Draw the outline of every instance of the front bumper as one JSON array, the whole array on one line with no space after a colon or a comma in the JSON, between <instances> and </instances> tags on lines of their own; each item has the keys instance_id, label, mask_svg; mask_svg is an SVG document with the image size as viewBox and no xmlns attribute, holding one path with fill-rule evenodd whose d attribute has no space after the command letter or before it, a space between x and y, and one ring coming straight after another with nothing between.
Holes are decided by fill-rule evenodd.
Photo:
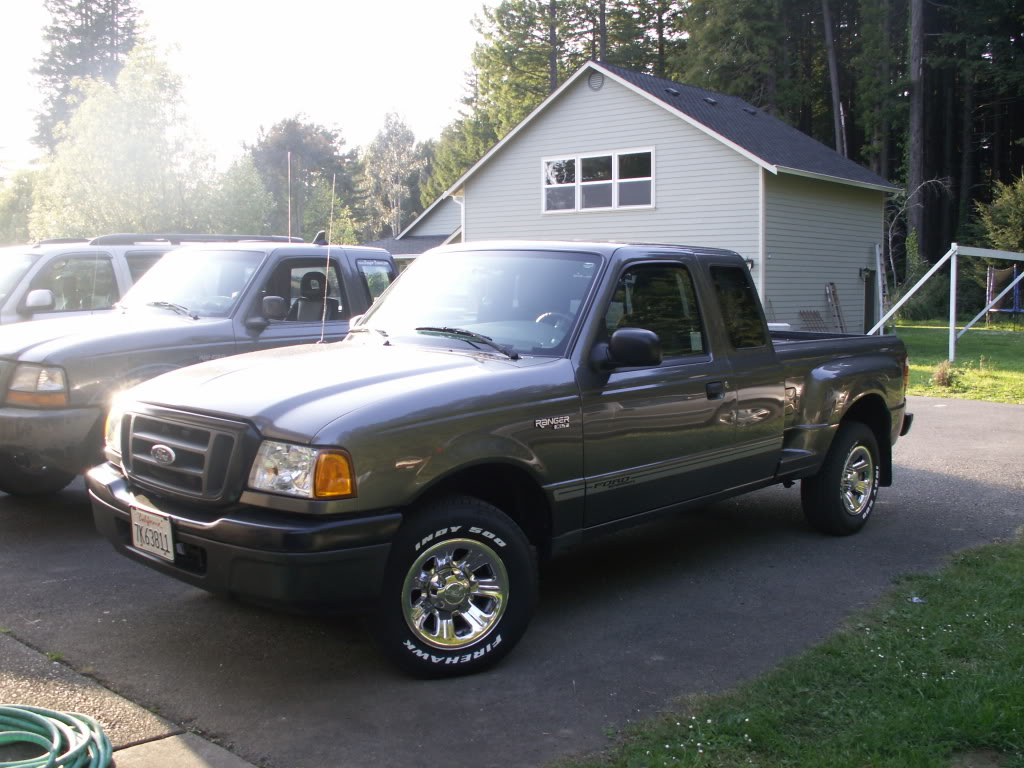
<instances>
[{"instance_id":1,"label":"front bumper","mask_svg":"<svg viewBox=\"0 0 1024 768\"><path fill-rule=\"evenodd\" d=\"M41 463L54 466L69 472L76 473L102 460L101 439L100 433L102 413L100 407L68 408L51 410L23 408L5 406L0 408L0 452L10 455L26 455Z\"/></svg>"},{"instance_id":2,"label":"front bumper","mask_svg":"<svg viewBox=\"0 0 1024 768\"><path fill-rule=\"evenodd\" d=\"M210 510L134 494L125 478L109 463L93 468L86 476L96 527L119 552L158 571L205 590L301 610L329 607L356 608L369 603L379 594L390 549L390 542L403 517L397 512L354 518L302 516L242 505ZM132 547L129 512L132 505L162 513L170 518L175 544L175 559L173 563Z\"/></svg>"}]
</instances>

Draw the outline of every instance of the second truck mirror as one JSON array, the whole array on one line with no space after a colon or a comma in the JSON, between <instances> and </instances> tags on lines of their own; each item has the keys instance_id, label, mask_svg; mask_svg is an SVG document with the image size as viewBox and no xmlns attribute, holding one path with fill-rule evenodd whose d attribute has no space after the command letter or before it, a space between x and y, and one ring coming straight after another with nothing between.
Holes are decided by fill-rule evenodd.
<instances>
[{"instance_id":1,"label":"second truck mirror","mask_svg":"<svg viewBox=\"0 0 1024 768\"><path fill-rule=\"evenodd\" d=\"M283 320L287 317L289 310L288 302L284 298L277 296L267 296L262 299L262 315L269 320Z\"/></svg>"}]
</instances>

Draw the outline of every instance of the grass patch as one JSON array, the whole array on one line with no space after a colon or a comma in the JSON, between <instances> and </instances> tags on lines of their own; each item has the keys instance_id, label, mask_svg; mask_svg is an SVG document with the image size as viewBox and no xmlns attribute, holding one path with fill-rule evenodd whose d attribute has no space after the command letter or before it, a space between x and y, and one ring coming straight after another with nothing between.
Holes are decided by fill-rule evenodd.
<instances>
[{"instance_id":1,"label":"grass patch","mask_svg":"<svg viewBox=\"0 0 1024 768\"><path fill-rule=\"evenodd\" d=\"M598 759L576 759L559 763L566 768L639 768L673 766L778 766L815 768L838 766L886 768L950 766L956 756L978 753L995 756L1001 768L1024 768L1024 539L961 553L940 573L906 577L878 606L818 647L732 693L684 702L680 711L633 728L610 754Z\"/></svg>"},{"instance_id":2,"label":"grass patch","mask_svg":"<svg viewBox=\"0 0 1024 768\"><path fill-rule=\"evenodd\" d=\"M914 395L961 398L1024 404L1024 333L998 330L971 329L957 344L957 359L951 370L950 386L941 386L936 377L938 366L948 357L948 328L900 325L896 329L896 334L905 341L910 357L911 378L908 393Z\"/></svg>"}]
</instances>

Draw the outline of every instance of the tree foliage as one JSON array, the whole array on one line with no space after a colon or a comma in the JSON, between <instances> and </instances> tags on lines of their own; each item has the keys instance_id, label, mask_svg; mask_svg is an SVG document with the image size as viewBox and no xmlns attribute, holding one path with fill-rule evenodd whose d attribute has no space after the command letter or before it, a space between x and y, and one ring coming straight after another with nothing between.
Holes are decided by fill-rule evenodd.
<instances>
[{"instance_id":1,"label":"tree foliage","mask_svg":"<svg viewBox=\"0 0 1024 768\"><path fill-rule=\"evenodd\" d=\"M33 190L37 173L32 171L21 171L13 175L0 189L0 245L28 243L30 239L29 220L32 206Z\"/></svg>"},{"instance_id":2,"label":"tree foliage","mask_svg":"<svg viewBox=\"0 0 1024 768\"><path fill-rule=\"evenodd\" d=\"M32 237L82 236L121 231L152 232L175 230L192 231L206 227L212 170L209 156L196 148L181 112L180 81L150 48L138 47L128 58L114 85L100 79L77 82L84 98L64 130L50 162L39 174L30 221Z\"/></svg>"},{"instance_id":3,"label":"tree foliage","mask_svg":"<svg viewBox=\"0 0 1024 768\"><path fill-rule=\"evenodd\" d=\"M101 79L113 85L128 55L140 41L137 30L139 15L133 0L45 0L44 5L52 18L43 35L47 47L33 72L39 77L45 104L36 119L37 131L34 142L51 152L59 141L58 126L67 122L84 94L77 83L87 79Z\"/></svg>"},{"instance_id":4,"label":"tree foliage","mask_svg":"<svg viewBox=\"0 0 1024 768\"><path fill-rule=\"evenodd\" d=\"M273 199L266 187L250 156L244 155L236 161L218 178L210 199L209 214L210 230L214 232L248 234L272 234L274 230L271 224L273 209Z\"/></svg>"},{"instance_id":5,"label":"tree foliage","mask_svg":"<svg viewBox=\"0 0 1024 768\"><path fill-rule=\"evenodd\" d=\"M978 209L979 218L988 244L996 249L1014 252L1024 252L1024 174L1011 184L996 182L994 198L989 205L979 204Z\"/></svg>"},{"instance_id":6,"label":"tree foliage","mask_svg":"<svg viewBox=\"0 0 1024 768\"><path fill-rule=\"evenodd\" d=\"M329 188L334 178L336 194L349 207L358 208L359 201L356 191L357 158L355 150L346 151L341 132L309 121L302 114L279 121L266 131L261 128L255 143L245 147L272 198L271 228L276 232L286 234L289 229L288 212L291 199L291 233L308 239L324 226L313 224L311 230L307 225L306 208L312 199L318 184L326 183ZM291 165L291 185L289 190L289 152Z\"/></svg>"},{"instance_id":7,"label":"tree foliage","mask_svg":"<svg viewBox=\"0 0 1024 768\"><path fill-rule=\"evenodd\" d=\"M418 173L425 165L425 160L416 146L414 134L397 114L389 113L386 117L384 126L365 150L361 159L363 168L362 187L366 200L372 239L385 235L395 236L401 232L403 223L403 213L408 210L406 205L410 197L410 177Z\"/></svg>"}]
</instances>

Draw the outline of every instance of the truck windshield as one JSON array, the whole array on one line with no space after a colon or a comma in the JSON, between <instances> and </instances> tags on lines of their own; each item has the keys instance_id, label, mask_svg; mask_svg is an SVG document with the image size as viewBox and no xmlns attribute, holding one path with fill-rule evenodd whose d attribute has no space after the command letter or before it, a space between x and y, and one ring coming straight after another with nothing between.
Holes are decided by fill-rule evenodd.
<instances>
[{"instance_id":1,"label":"truck windshield","mask_svg":"<svg viewBox=\"0 0 1024 768\"><path fill-rule=\"evenodd\" d=\"M3 249L0 253L0 305L18 284L35 259L31 254Z\"/></svg>"},{"instance_id":2,"label":"truck windshield","mask_svg":"<svg viewBox=\"0 0 1024 768\"><path fill-rule=\"evenodd\" d=\"M467 331L489 337L493 342L521 355L562 356L601 261L595 254L556 252L521 252L511 251L467 251L420 255L390 290L366 315L361 325L387 334L391 340L400 335L427 344L463 345L490 352L490 346L474 342L467 334L441 331Z\"/></svg>"},{"instance_id":3,"label":"truck windshield","mask_svg":"<svg viewBox=\"0 0 1024 768\"><path fill-rule=\"evenodd\" d=\"M202 317L226 317L231 313L265 255L260 251L218 250L184 248L167 253L126 293L118 306L132 310L170 311Z\"/></svg>"}]
</instances>

